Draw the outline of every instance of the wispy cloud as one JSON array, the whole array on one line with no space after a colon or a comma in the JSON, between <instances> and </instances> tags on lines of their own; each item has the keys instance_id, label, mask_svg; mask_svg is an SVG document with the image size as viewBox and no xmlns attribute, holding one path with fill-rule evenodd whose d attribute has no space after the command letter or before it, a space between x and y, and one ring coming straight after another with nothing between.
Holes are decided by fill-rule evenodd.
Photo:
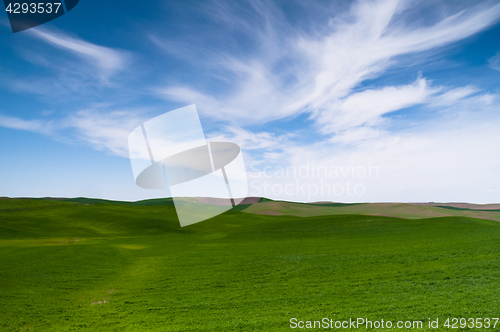
<instances>
[{"instance_id":1,"label":"wispy cloud","mask_svg":"<svg viewBox=\"0 0 500 332\"><path fill-rule=\"evenodd\" d=\"M314 122L316 130L331 142L347 143L378 137L384 134L384 117L392 112L415 105L427 103L436 107L450 105L479 92L477 88L470 86L450 88L432 85L430 81L422 77L406 84L359 89L367 79L375 78L388 68L396 66L400 55L434 49L467 37L486 28L500 18L500 5L483 4L444 16L426 25L411 23L411 3L399 0L360 1L353 4L349 10L335 14L326 6L324 11L332 15L328 21L309 22L312 27L307 29L292 25L278 8L268 3L253 0L248 3L252 14L243 15L230 6L213 5L209 14L224 27L232 26L238 37L243 36L255 49L248 52L236 52L222 37L194 47L179 40L170 43L154 35L149 36L152 41L170 54L181 57L196 66L200 66L216 81L223 81L228 88L215 91L210 88L184 82L151 88L154 93L168 100L188 104L195 103L202 114L226 123L219 136L236 140L247 149L274 148L288 139L266 132L253 132L243 128L249 124L261 123L307 112ZM115 74L125 70L130 59L128 52L94 44L59 31L40 28L30 30L30 35L52 46L70 53L84 62L79 66L83 74L94 69L100 80L106 81ZM74 128L81 139L100 149L106 149L118 155L124 155L126 130L138 121L133 113L119 112L99 113L90 109L78 111L61 122L61 126ZM14 89L43 93L51 83L46 80L27 82L15 81L11 84ZM11 117L9 125L36 130L41 122L24 122ZM493 68L498 55L489 60ZM86 80L77 79L75 84L81 85ZM236 36L231 34L232 42L236 42Z\"/></svg>"},{"instance_id":2,"label":"wispy cloud","mask_svg":"<svg viewBox=\"0 0 500 332\"><path fill-rule=\"evenodd\" d=\"M491 57L488 61L489 64L491 68L495 69L500 71L500 51L498 52L497 52L495 56Z\"/></svg>"},{"instance_id":3,"label":"wispy cloud","mask_svg":"<svg viewBox=\"0 0 500 332\"><path fill-rule=\"evenodd\" d=\"M255 50L249 54L235 54L212 51L219 45L210 41L211 52L203 52L203 45L198 47L205 58L195 65L206 65L205 73L211 73L216 81L222 75L230 87L223 92L213 92L209 87L201 88L179 83L156 89L159 95L169 100L185 103L197 102L202 113L239 125L265 122L305 112L311 113L321 132L326 133L353 128L397 109L424 102L429 95L436 92L422 78L417 84L390 87L358 93L354 91L367 79L375 78L389 68L398 65L397 57L410 53L428 51L466 38L496 23L500 16L500 5L483 4L444 16L426 25L412 23L409 1L384 0L379 1L361 1L354 4L350 10L331 18L328 26L319 26L317 22L310 22L314 28L307 31L292 27L276 8L264 11L256 10L250 21L241 22L241 17L233 17L230 10L214 13L221 21L234 24L239 18L238 29L244 33L252 27ZM362 104L365 97L378 104L373 108ZM254 9L263 5L259 2L253 1ZM188 59L194 60L196 55L189 55ZM163 48L168 47L168 42L163 42ZM155 38L156 45L162 42ZM184 54L190 50L186 46Z\"/></svg>"},{"instance_id":4,"label":"wispy cloud","mask_svg":"<svg viewBox=\"0 0 500 332\"><path fill-rule=\"evenodd\" d=\"M8 128L13 129L27 131L35 132L48 135L53 133L54 129L53 123L48 121L36 120L24 120L19 118L0 115L0 127Z\"/></svg>"},{"instance_id":5,"label":"wispy cloud","mask_svg":"<svg viewBox=\"0 0 500 332\"><path fill-rule=\"evenodd\" d=\"M479 116L470 114L456 118L455 113L449 114L439 122L432 122L413 130L395 133L385 132L342 149L335 149L334 145L324 142L307 146L294 146L287 149L289 164L298 168L313 164L323 167L376 167L378 175L370 178L360 178L351 175L347 178L315 177L302 182L321 188L324 183L345 185L349 180L352 185L358 184L367 190L365 195L348 195L346 191L341 196L318 192L312 197L307 198L307 193L296 192L292 195L284 195L276 198L309 201L323 199L353 202L380 201L472 201L478 203L493 202L498 200L498 196L486 196L487 190L493 186L500 185L496 170L500 165L500 158L496 151L496 143L500 138L496 124L500 119L499 114L500 106L497 102L488 106L479 98L474 97L469 99L465 108L472 108L481 113ZM269 186L285 181L283 185L296 182L296 178L274 179L267 179ZM263 187L254 184L252 194L262 193ZM351 135L362 129L347 132Z\"/></svg>"},{"instance_id":6,"label":"wispy cloud","mask_svg":"<svg viewBox=\"0 0 500 332\"><path fill-rule=\"evenodd\" d=\"M129 65L132 63L133 57L131 52L119 49L101 46L57 30L37 27L29 30L14 41L16 46L22 58L33 66L30 70L18 75L12 76L10 67L6 69L0 80L0 84L13 91L47 97L51 99L76 98L84 99L90 95L95 96L101 93L102 89L123 88L124 84L121 73L132 72Z\"/></svg>"},{"instance_id":7,"label":"wispy cloud","mask_svg":"<svg viewBox=\"0 0 500 332\"><path fill-rule=\"evenodd\" d=\"M248 150L267 149L280 149L284 147L284 143L289 139L292 134L284 135L278 135L268 132L253 132L239 127L227 126L223 129L223 133L216 134L208 137L208 141L230 141L239 144L241 148Z\"/></svg>"},{"instance_id":8,"label":"wispy cloud","mask_svg":"<svg viewBox=\"0 0 500 332\"><path fill-rule=\"evenodd\" d=\"M29 30L31 35L55 47L68 52L84 60L86 64L92 66L98 70L101 79L106 80L112 75L124 69L129 61L129 56L128 52L97 45L86 41L77 37L73 37L61 32L40 28L37 28Z\"/></svg>"},{"instance_id":9,"label":"wispy cloud","mask_svg":"<svg viewBox=\"0 0 500 332\"><path fill-rule=\"evenodd\" d=\"M72 141L76 141L88 145L97 150L127 158L129 157L128 144L128 137L132 130L149 119L147 108L115 110L112 105L94 105L94 107L80 110L70 114L64 118L56 120L27 120L19 118L0 115L0 127L36 132L53 137L65 142L64 137L70 136ZM282 149L291 135L278 135L268 132L261 132L255 133L239 127L232 127L228 126L223 128L223 132L215 133L207 137L208 141L230 141L239 144L241 148L248 150L268 149L277 150Z\"/></svg>"},{"instance_id":10,"label":"wispy cloud","mask_svg":"<svg viewBox=\"0 0 500 332\"><path fill-rule=\"evenodd\" d=\"M458 102L479 92L480 90L476 87L470 85L458 88L450 89L447 91L432 98L430 105L436 107L445 106L449 106L453 105Z\"/></svg>"},{"instance_id":11,"label":"wispy cloud","mask_svg":"<svg viewBox=\"0 0 500 332\"><path fill-rule=\"evenodd\" d=\"M402 86L391 86L376 90L367 90L357 93L352 94L345 98L334 102L330 105L325 105L327 110L315 112L314 117L323 133L333 133L343 131L363 125L374 125L378 123L382 115L414 105L425 102L428 96L438 91L438 89L429 88L427 81L421 77L413 84Z\"/></svg>"},{"instance_id":12,"label":"wispy cloud","mask_svg":"<svg viewBox=\"0 0 500 332\"><path fill-rule=\"evenodd\" d=\"M72 114L61 122L62 127L72 129L76 131L76 137L82 142L89 145L98 150L108 152L112 154L127 158L129 157L128 148L128 137L131 131L141 124L145 119L144 112L140 110L124 110L103 112L96 109L85 109Z\"/></svg>"},{"instance_id":13,"label":"wispy cloud","mask_svg":"<svg viewBox=\"0 0 500 332\"><path fill-rule=\"evenodd\" d=\"M218 38L194 46L181 40L170 42L151 34L150 38L157 46L197 67L227 88L214 90L207 86L185 82L150 88L156 95L171 101L187 104L195 103L202 114L226 123L215 137L237 140L245 149L281 149L293 135L280 136L267 132L254 132L243 128L249 124L262 123L306 112L315 125L314 129L332 143L349 143L385 136L384 119L392 112L408 107L426 103L436 107L450 105L479 92L476 87L470 86L452 88L434 85L422 76L411 83L370 88L361 86L366 80L375 78L387 69L398 65L398 56L414 52L427 51L463 39L488 27L500 18L500 5L483 4L444 16L425 25L412 23L410 2L399 0L360 1L353 4L350 9L335 13L326 6L321 8L331 16L328 20L310 21L309 29L291 24L280 10L271 4L255 0L249 2L251 14L243 15L231 6L215 4L208 13L224 27L230 26L238 33L230 35L231 42ZM77 112L62 121L60 126L73 128L80 140L124 157L126 132L139 120L133 113L112 111L101 113L89 108ZM103 81L125 69L129 60L128 52L97 45L58 31L36 28L30 35L83 60L81 68L91 67ZM28 89L33 83L32 92L43 93L46 80L35 82L13 82L12 86L18 89ZM243 36L250 44L248 52L237 52L232 44ZM86 84L76 79L77 84Z\"/></svg>"},{"instance_id":14,"label":"wispy cloud","mask_svg":"<svg viewBox=\"0 0 500 332\"><path fill-rule=\"evenodd\" d=\"M137 109L115 110L110 107L106 108L97 106L92 108L84 109L70 114L64 118L53 120L27 120L20 118L0 115L0 127L26 131L36 132L41 134L50 136L55 139L64 142L76 142L90 146L95 149L101 151L126 158L129 158L128 145L128 137L130 132L147 119L145 113L145 109Z\"/></svg>"},{"instance_id":15,"label":"wispy cloud","mask_svg":"<svg viewBox=\"0 0 500 332\"><path fill-rule=\"evenodd\" d=\"M228 88L222 92L213 90L208 86L181 82L160 87L155 91L165 99L186 103L195 102L202 113L232 124L225 129L267 122L303 113L308 114L315 124L311 131L311 137L321 134L325 139L317 143L298 144L291 139L275 143L270 135L265 137L266 144L252 143L252 132L244 130L246 135L221 135L229 139L239 139L247 146L267 146L266 152L253 161L283 165L304 166L306 162L315 162L320 165L377 165L386 177L376 183L376 193L369 197L345 197L349 200L401 200L403 190L413 189L415 199L460 199L460 179L468 177L464 185L473 190L485 191L480 184L499 162L495 155L484 156L484 152L495 148L492 138L498 136L491 124L492 113L499 109L492 94L484 93L476 86L438 86L421 74L416 81L375 87L364 85L367 80L377 78L391 68L398 68L402 56L419 52L432 52L473 35L498 22L500 15L500 4L486 3L455 11L451 8L425 23L413 20L412 13L417 4L406 1L358 1L348 11L332 16L327 26L320 26L314 21L309 22L313 28L301 30L290 26L281 14L270 20L268 15L260 17L258 10L254 18L259 24L237 23L235 17L227 10L220 14L220 20L229 23L245 34L248 25L258 32L253 37L255 47L248 52L224 52L222 45L219 53L214 51L218 43L211 41L210 52L202 52L204 59L196 63L196 54L184 58L202 68L204 74L212 74L214 81L228 82ZM392 112L415 106L415 111L427 115L438 110L443 114L429 118L418 117L419 126L403 118L387 121ZM438 189L455 187L455 195L441 195ZM399 126L399 132L391 132L385 125L394 122ZM305 196L285 197L283 199L308 200ZM469 160L481 160L480 165L464 161L464 156ZM271 183L278 183L284 179L271 179ZM436 194L429 197L428 191L433 189ZM475 166L482 170L474 174ZM169 48L165 41L162 49ZM489 63L494 67L494 57ZM332 199L326 195L320 198Z\"/></svg>"},{"instance_id":16,"label":"wispy cloud","mask_svg":"<svg viewBox=\"0 0 500 332\"><path fill-rule=\"evenodd\" d=\"M113 155L128 157L127 137L132 130L144 120L179 106L196 104L211 140L237 142L244 150L246 162L259 165L302 166L308 162L326 166L353 165L378 165L381 176L370 195L356 198L362 201L405 200L404 190L414 190L423 200L460 199L459 192L485 192L499 183L495 175L500 163L495 145L498 141L499 97L489 78L483 84L481 75L495 74L494 70L474 71L474 80L467 80L467 64L454 62L452 67L435 69L442 63L449 63L453 44L489 28L500 19L500 4L491 1L467 3L399 0L313 1L281 2L250 0L246 1L209 1L194 5L181 5L187 19L168 21L167 28L147 32L140 36L151 42L152 49L143 44L135 46L121 34L117 40L135 53L80 38L76 35L44 26L32 29L17 37L14 49L23 57L14 69L6 68L0 80L10 91L30 93L51 106L30 101L23 103L6 103L19 108L0 115L0 127L41 133L64 142L76 142ZM499 53L487 60L491 69L500 70L500 57ZM38 119L28 114L32 110L38 114L44 109L55 110L52 114ZM283 198L305 200L305 196ZM163 24L152 20L151 27ZM328 199L332 197L317 197L313 200ZM144 52L144 57L132 55Z\"/></svg>"},{"instance_id":17,"label":"wispy cloud","mask_svg":"<svg viewBox=\"0 0 500 332\"><path fill-rule=\"evenodd\" d=\"M387 132L383 130L374 128L367 126L362 126L348 130L337 132L335 136L334 136L328 141L331 143L338 143L345 144L362 142L366 140L372 140L377 139L384 136Z\"/></svg>"}]
</instances>

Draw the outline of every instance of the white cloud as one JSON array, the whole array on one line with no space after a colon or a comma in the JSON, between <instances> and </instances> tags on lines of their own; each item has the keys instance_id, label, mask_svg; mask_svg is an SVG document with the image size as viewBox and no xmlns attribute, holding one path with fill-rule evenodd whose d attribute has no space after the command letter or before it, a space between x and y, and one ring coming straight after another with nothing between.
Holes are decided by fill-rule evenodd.
<instances>
[{"instance_id":1,"label":"white cloud","mask_svg":"<svg viewBox=\"0 0 500 332\"><path fill-rule=\"evenodd\" d=\"M146 114L146 109L113 110L112 105L102 104L75 112L60 120L26 120L16 117L0 116L0 127L36 132L51 136L62 141L68 134L68 130L72 131L70 135L80 142L100 151L104 151L125 158L129 158L128 143L128 137L131 131L149 118ZM207 141L228 141L236 143L243 149L247 150L266 149L279 150L283 148L290 135L277 135L273 133L265 132L254 133L239 127L228 127L223 127L223 132L215 133L208 137Z\"/></svg>"},{"instance_id":2,"label":"white cloud","mask_svg":"<svg viewBox=\"0 0 500 332\"><path fill-rule=\"evenodd\" d=\"M0 115L0 127L3 127L12 129L36 132L44 134L51 134L53 131L53 125L49 122L38 120L25 120L14 117Z\"/></svg>"},{"instance_id":3,"label":"white cloud","mask_svg":"<svg viewBox=\"0 0 500 332\"><path fill-rule=\"evenodd\" d=\"M106 152L126 158L129 158L128 147L128 136L132 130L146 120L143 109L133 110L113 110L109 111L101 106L82 110L71 114L63 119L55 120L26 120L19 118L0 115L0 127L10 128L19 130L30 131L50 136L57 140L65 142L77 140L75 141L88 145L97 150Z\"/></svg>"},{"instance_id":4,"label":"white cloud","mask_svg":"<svg viewBox=\"0 0 500 332\"><path fill-rule=\"evenodd\" d=\"M167 86L169 87L159 88L153 89L154 93L163 97L166 99L182 103L191 104L201 105L206 112L215 114L220 111L222 106L219 103L215 97L193 90L189 87L183 86Z\"/></svg>"},{"instance_id":5,"label":"white cloud","mask_svg":"<svg viewBox=\"0 0 500 332\"><path fill-rule=\"evenodd\" d=\"M271 164L273 171L279 166L292 167L297 170L326 167L327 170L338 169L339 176L307 176L292 176L264 178L254 171L251 195L264 194L267 187L267 197L287 200L306 201L319 201L323 200L349 202L395 202L434 201L438 202L463 201L478 203L492 203L500 201L500 195L487 191L500 184L497 170L500 166L500 155L497 147L500 136L497 123L500 119L500 105L495 97L489 102L481 96L473 96L462 100L461 107L475 111L466 113L456 105L454 112L444 112L438 121L429 120L411 129L397 132L378 132L374 129L359 127L341 134L334 140L301 146L292 144L286 148L286 158ZM358 168L367 170L371 167L375 170L371 176L358 176L357 172ZM344 191L340 196L322 188L331 188L338 184L339 193L342 187ZM361 195L353 194L354 185L358 185ZM351 194L347 193L347 185L351 186ZM289 194L283 191L288 184ZM357 144L343 145L354 141ZM349 135L357 136L352 139ZM274 185L276 190L271 192Z\"/></svg>"},{"instance_id":6,"label":"white cloud","mask_svg":"<svg viewBox=\"0 0 500 332\"><path fill-rule=\"evenodd\" d=\"M76 130L78 139L98 150L111 152L111 153L125 158L129 158L128 147L128 137L131 131L141 124L145 119L141 110L132 110L104 112L94 109L88 109L79 111L62 121L62 127L68 128Z\"/></svg>"},{"instance_id":7,"label":"white cloud","mask_svg":"<svg viewBox=\"0 0 500 332\"><path fill-rule=\"evenodd\" d=\"M290 135L277 135L273 133L265 132L261 132L255 133L239 127L228 126L224 128L224 132L208 137L208 141L230 141L238 144L241 148L246 150L265 149L280 149L284 147L284 143L289 139Z\"/></svg>"},{"instance_id":8,"label":"white cloud","mask_svg":"<svg viewBox=\"0 0 500 332\"><path fill-rule=\"evenodd\" d=\"M111 75L124 69L128 61L128 56L126 52L102 46L97 45L75 37L71 37L61 32L52 31L42 28L35 28L30 30L30 34L57 48L67 51L81 58L98 69L103 80L105 80Z\"/></svg>"},{"instance_id":9,"label":"white cloud","mask_svg":"<svg viewBox=\"0 0 500 332\"><path fill-rule=\"evenodd\" d=\"M352 94L344 99L335 102L327 106L325 110L320 111L314 116L323 133L332 133L345 130L367 124L376 124L382 115L411 106L425 102L428 96L438 91L429 87L425 79L421 78L411 85L386 87L378 90L367 90L357 93Z\"/></svg>"},{"instance_id":10,"label":"white cloud","mask_svg":"<svg viewBox=\"0 0 500 332\"><path fill-rule=\"evenodd\" d=\"M495 69L500 71L500 51L498 52L497 52L495 56L491 57L488 61L489 64L491 68Z\"/></svg>"},{"instance_id":11,"label":"white cloud","mask_svg":"<svg viewBox=\"0 0 500 332\"><path fill-rule=\"evenodd\" d=\"M473 86L469 85L469 86L462 87L449 90L441 94L436 96L431 100L430 104L435 107L444 106L450 106L455 104L460 101L477 93L481 90Z\"/></svg>"},{"instance_id":12,"label":"white cloud","mask_svg":"<svg viewBox=\"0 0 500 332\"><path fill-rule=\"evenodd\" d=\"M118 87L122 89L119 93L131 95L124 90L137 92L137 87L129 87L126 80L118 80L120 74L134 72L134 67L130 65L133 59L131 52L113 48L97 45L77 37L68 35L57 30L38 27L29 30L24 34L15 40L15 45L21 57L33 66L21 74L13 76L8 68L0 78L0 84L15 92L27 93L45 97L52 102L57 101L88 101L89 96L95 97L102 96L104 88L108 89L105 97L116 94ZM40 72L40 66L44 69Z\"/></svg>"},{"instance_id":13,"label":"white cloud","mask_svg":"<svg viewBox=\"0 0 500 332\"><path fill-rule=\"evenodd\" d=\"M187 104L195 103L202 116L217 120L220 131L208 138L212 141L233 141L250 153L247 163L254 161L263 166L269 163L299 167L308 162L329 166L375 165L380 170L380 177L362 180L367 190L366 196L316 196L310 200L374 201L445 200L499 200L500 196L490 193L488 197L469 193L485 193L491 188L500 184L496 175L500 162L496 145L500 138L497 129L499 104L497 95L484 93L476 86L451 87L437 86L423 77L385 86L362 86L390 68L397 68L401 56L411 53L433 51L482 31L497 22L500 16L500 4L488 2L457 12L449 9L424 24L413 17L415 2L391 0L355 1L347 12L339 10L338 15L325 6L325 12L332 13L329 22L319 19L305 22L304 27L294 26L272 5L251 0L255 12L239 17L226 6L215 5L214 20L226 24L227 34L196 33L198 39L171 43L156 36L149 38L158 46L199 69L199 77L194 76L188 81L175 81L175 76L168 76L169 84L152 88L145 83L146 89L167 100ZM128 158L127 138L131 130L144 120L143 110L116 110L111 107L91 107L72 114L56 123L45 120L24 120L13 117L0 116L0 126L59 136L67 130L80 141L97 149ZM65 80L57 78L57 85L72 83L75 91L89 79L97 76L104 84L113 75L126 70L129 57L126 52L94 44L56 31L36 28L32 35L50 45L74 55L76 74ZM246 127L303 114L316 125L312 129L307 122L301 130L307 134L308 143L301 145L293 141L293 133L279 134L264 130L253 132ZM392 112L417 105L419 112L433 113L434 118L419 117L417 126L403 120L397 132L389 130L387 125L400 120L386 120ZM54 85L45 80L37 80L32 86L20 87L27 82L11 82L13 86L39 93L46 87L46 94L50 95ZM270 195L271 197L295 200L309 200L300 193L293 196ZM489 60L490 66L497 69L499 54ZM286 183L286 179L269 179L277 183ZM46 57L36 63L44 65ZM238 43L243 34L244 42ZM315 178L310 183L319 183Z\"/></svg>"},{"instance_id":14,"label":"white cloud","mask_svg":"<svg viewBox=\"0 0 500 332\"><path fill-rule=\"evenodd\" d=\"M256 47L252 53L239 56L214 51L219 45L215 42L208 45L213 52L205 52L201 44L197 49L203 56L195 66L205 66L204 73L212 73L213 77L223 77L233 87L222 93L214 93L207 87L204 92L191 86L180 84L173 84L158 90L160 95L166 99L186 103L196 102L201 113L241 126L273 120L305 112L323 112L352 94L354 88L367 79L375 77L388 68L397 64L396 57L406 54L431 50L468 37L494 24L500 18L500 5L480 5L448 16L425 26L407 23L410 19L409 1L383 0L379 1L361 1L354 4L348 13L342 13L332 19L329 27L318 26L316 22L311 22L313 33L292 28L276 10L256 11L257 22L250 22L234 24L238 17L231 18L231 13L227 10L222 13L220 19L234 25L244 32L252 31ZM373 117L372 109L364 106L363 111L346 112L342 120L345 124L360 125L358 118L367 119ZM390 101L390 90L398 91L401 87L386 87L384 101L390 102L395 106L385 109L389 112L413 103L411 94L407 103L402 100ZM315 117L320 125L325 125L324 132L333 130L323 116ZM429 93L424 86L420 100ZM274 13L272 19L261 12ZM195 55L189 55L188 60L195 61ZM382 116L384 109L379 108L377 114ZM157 37L155 43L161 43ZM425 80L420 82L425 86Z\"/></svg>"},{"instance_id":15,"label":"white cloud","mask_svg":"<svg viewBox=\"0 0 500 332\"><path fill-rule=\"evenodd\" d=\"M492 124L479 124L455 130L433 130L418 134L390 134L386 136L362 142L350 149L337 149L335 145L321 144L313 146L291 148L287 152L290 158L287 165L299 170L303 168L320 170L324 166L327 170L338 169L338 176L311 176L307 177L295 176L265 178L259 177L260 182L252 182L250 195L263 195L266 189L262 180L267 181L267 197L296 201L319 201L323 200L349 202L391 202L434 201L438 202L461 201L480 203L495 203L500 199L499 195L486 194L491 187L500 185L497 171L500 166L500 159L497 153L497 143L500 138L497 128ZM328 190L327 184L331 187L337 185L345 190L340 196ZM374 171L366 176L358 176L357 169L368 171L371 167ZM280 192L286 185L290 185L290 193ZM359 194L353 194L353 187L359 185ZM276 184L276 189L273 193L269 190ZM347 185L351 186L351 195L347 191ZM327 189L321 191L322 186Z\"/></svg>"},{"instance_id":16,"label":"white cloud","mask_svg":"<svg viewBox=\"0 0 500 332\"><path fill-rule=\"evenodd\" d=\"M232 87L223 93L184 84L169 85L158 93L165 99L188 103L195 102L203 115L229 122L235 127L266 122L302 113L309 113L317 128L325 136L323 141L301 145L288 140L275 144L268 136L263 143L252 141L250 131L239 137L245 146L269 146L267 152L252 165L292 166L297 169L309 163L331 167L375 166L381 177L358 180L368 192L361 196L318 195L310 197L299 190L292 195L263 192L265 185L261 182L250 186L254 191L249 194L292 200L317 201L424 201L470 200L472 196L476 202L489 202L500 197L484 196L486 183L498 178L491 175L500 164L498 156L494 152L498 134L491 120L496 117L495 95L482 93L476 86L453 87L435 86L422 77L411 83L359 90L362 83L378 76L390 67L397 67L400 56L418 52L432 51L468 37L485 29L497 22L500 16L500 4L487 3L446 15L444 11L437 21L423 23L411 21L414 4L407 1L357 1L348 12L332 17L327 28L310 21L312 28L306 31L289 28L282 16L277 16L274 21L262 16L263 25L250 24L258 39L253 53L237 56L219 52L211 59L212 53L201 51L205 58L195 64L216 77L223 77ZM400 120L385 121L389 113L417 105L420 112L437 113L427 119L425 115L414 123L403 120L397 133L387 131L385 124ZM282 189L289 184L295 189L297 179L274 178L266 180ZM309 179L301 182L321 186L320 179ZM226 10L223 19L235 24ZM332 184L343 182L347 179L334 179ZM226 135L226 139L234 139L239 135ZM259 45L276 45L260 49ZM193 54L188 60L197 61ZM240 22L242 32L247 28ZM212 51L218 44L210 44ZM252 177L259 173L252 169Z\"/></svg>"},{"instance_id":17,"label":"white cloud","mask_svg":"<svg viewBox=\"0 0 500 332\"><path fill-rule=\"evenodd\" d=\"M382 130L368 127L359 127L348 130L336 132L338 133L330 139L329 142L334 143L341 143L346 144L358 142L370 139L378 138L386 134L386 132Z\"/></svg>"}]
</instances>

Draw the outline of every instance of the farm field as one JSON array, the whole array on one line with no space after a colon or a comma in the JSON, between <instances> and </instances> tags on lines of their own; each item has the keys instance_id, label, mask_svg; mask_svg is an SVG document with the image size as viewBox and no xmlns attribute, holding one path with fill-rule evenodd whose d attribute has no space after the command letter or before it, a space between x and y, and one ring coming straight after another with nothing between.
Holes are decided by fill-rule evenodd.
<instances>
[{"instance_id":1,"label":"farm field","mask_svg":"<svg viewBox=\"0 0 500 332\"><path fill-rule=\"evenodd\" d=\"M364 203L352 204L330 203L313 204L288 202L284 201L274 201L264 199L244 210L248 213L278 215L289 215L305 217L326 215L353 214L375 215L414 219L437 217L454 216L467 217L500 221L500 207L496 204L483 205L475 204L433 203L432 204L386 203ZM454 207L462 205L469 206L472 208L464 208Z\"/></svg>"},{"instance_id":2,"label":"farm field","mask_svg":"<svg viewBox=\"0 0 500 332\"><path fill-rule=\"evenodd\" d=\"M162 199L131 203L81 199L72 200L0 199L0 331L290 331L290 318L303 321L324 319L346 320L362 317L372 320L423 321L424 331L429 318L443 322L447 317L483 318L500 316L500 228L498 211L476 211L428 206L380 206L368 204L338 205L301 204L263 200L252 205L239 207L216 217L184 228L180 228L171 199Z\"/></svg>"}]
</instances>

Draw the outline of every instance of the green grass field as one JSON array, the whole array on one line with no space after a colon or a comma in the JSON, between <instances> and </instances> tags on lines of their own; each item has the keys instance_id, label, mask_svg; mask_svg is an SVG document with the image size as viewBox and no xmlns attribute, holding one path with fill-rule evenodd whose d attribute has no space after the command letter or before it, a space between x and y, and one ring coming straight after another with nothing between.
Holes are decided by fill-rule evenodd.
<instances>
[{"instance_id":1,"label":"green grass field","mask_svg":"<svg viewBox=\"0 0 500 332\"><path fill-rule=\"evenodd\" d=\"M327 317L336 320L363 317L373 320L422 320L427 327L428 318L444 320L448 317L500 317L500 225L497 221L456 216L421 219L411 219L355 214L339 214L304 217L289 215L276 216L250 213L258 204L242 211L230 211L214 218L183 228L179 227L174 208L167 200L156 200L147 204L120 204L78 201L21 200L2 199L0 206L0 331L291 331L289 319L318 320Z\"/></svg>"}]
</instances>

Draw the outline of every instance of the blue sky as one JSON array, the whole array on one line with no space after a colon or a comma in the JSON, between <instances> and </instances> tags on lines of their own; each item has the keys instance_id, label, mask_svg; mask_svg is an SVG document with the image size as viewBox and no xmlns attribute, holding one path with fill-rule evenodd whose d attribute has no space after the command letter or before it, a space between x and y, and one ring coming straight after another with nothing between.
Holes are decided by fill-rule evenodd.
<instances>
[{"instance_id":1,"label":"blue sky","mask_svg":"<svg viewBox=\"0 0 500 332\"><path fill-rule=\"evenodd\" d=\"M44 25L12 35L5 12L0 18L0 196L81 196L131 200L167 196L167 191L144 190L135 185L128 157L127 135L143 121L179 107L196 104L208 140L237 142L242 148L247 166L251 195L298 201L425 201L491 203L500 201L500 129L500 4L496 1L198 1L130 2L83 0L69 13ZM314 168L329 170L321 176L314 173Z\"/></svg>"}]
</instances>

